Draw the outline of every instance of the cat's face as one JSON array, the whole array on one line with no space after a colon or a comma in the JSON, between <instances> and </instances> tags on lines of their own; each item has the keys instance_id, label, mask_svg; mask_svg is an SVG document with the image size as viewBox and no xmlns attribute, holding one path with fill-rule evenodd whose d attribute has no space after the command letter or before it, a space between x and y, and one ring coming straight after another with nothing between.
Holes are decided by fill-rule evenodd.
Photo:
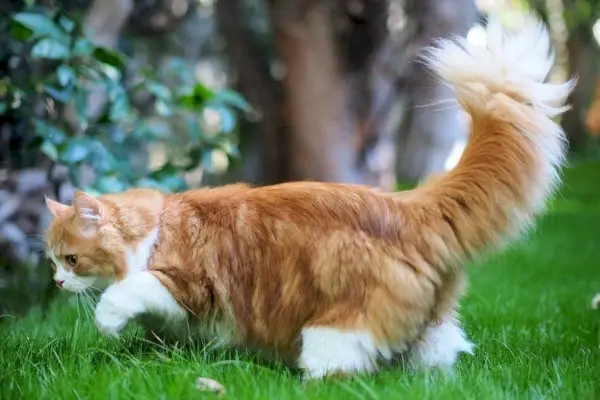
<instances>
[{"instance_id":1,"label":"cat's face","mask_svg":"<svg viewBox=\"0 0 600 400\"><path fill-rule=\"evenodd\" d=\"M74 198L72 207L46 198L47 206L54 218L47 232L46 238L47 248L46 252L53 265L54 271L54 278L58 286L66 290L77 293L89 290L102 290L124 275L126 247L119 232L110 222L110 210L96 199L82 192L77 192Z\"/></svg>"}]
</instances>

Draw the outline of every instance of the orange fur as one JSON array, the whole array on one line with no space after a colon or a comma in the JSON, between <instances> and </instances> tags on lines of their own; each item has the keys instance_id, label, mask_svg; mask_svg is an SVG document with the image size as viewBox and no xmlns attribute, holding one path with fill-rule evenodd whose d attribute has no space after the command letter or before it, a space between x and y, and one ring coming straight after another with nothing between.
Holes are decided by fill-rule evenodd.
<instances>
[{"instance_id":1,"label":"orange fur","mask_svg":"<svg viewBox=\"0 0 600 400\"><path fill-rule=\"evenodd\" d=\"M94 198L78 192L73 207L61 207L50 201L48 205L56 217L48 232L48 246L61 263L67 254L77 254L80 264L74 267L75 274L95 274L120 280L126 275L126 251L137 246L156 226L159 232L146 267L188 312L188 324L198 328L206 336L225 336L230 344L274 351L302 368L309 369L304 360L296 361L302 348L301 333L309 327L335 328L336 332L367 332L380 353L404 353L419 345L428 326L453 318L465 281L463 265L485 251L499 248L507 237L514 237L532 222L556 182L555 170L564 155L562 132L534 101L506 83L487 82L480 76L451 75L460 68L437 71L456 87L459 100L472 119L471 134L463 157L455 169L408 192L384 193L365 187L333 183L299 182L256 188L241 184L193 190L175 194L163 194L145 188ZM555 99L558 108L570 89L567 84ZM332 372L348 372L341 368Z\"/></svg>"}]
</instances>

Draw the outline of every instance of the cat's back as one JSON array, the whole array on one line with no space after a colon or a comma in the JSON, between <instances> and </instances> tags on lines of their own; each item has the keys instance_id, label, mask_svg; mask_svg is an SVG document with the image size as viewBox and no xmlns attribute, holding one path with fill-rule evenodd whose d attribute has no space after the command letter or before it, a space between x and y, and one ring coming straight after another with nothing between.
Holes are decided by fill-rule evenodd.
<instances>
[{"instance_id":1,"label":"cat's back","mask_svg":"<svg viewBox=\"0 0 600 400\"><path fill-rule=\"evenodd\" d=\"M279 229L289 228L294 230L309 231L359 231L373 237L397 240L400 234L400 228L403 224L401 209L401 204L392 197L365 186L304 181L257 187L252 187L245 184L236 184L213 188L193 190L179 194L173 203L188 217L197 220L206 228L213 227L224 233L250 234L271 229L275 226Z\"/></svg>"}]
</instances>

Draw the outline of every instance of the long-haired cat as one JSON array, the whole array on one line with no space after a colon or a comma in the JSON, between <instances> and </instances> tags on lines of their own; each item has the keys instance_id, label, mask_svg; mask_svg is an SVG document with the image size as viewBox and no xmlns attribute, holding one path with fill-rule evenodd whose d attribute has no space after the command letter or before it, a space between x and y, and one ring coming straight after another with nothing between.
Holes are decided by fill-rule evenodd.
<instances>
[{"instance_id":1,"label":"long-haired cat","mask_svg":"<svg viewBox=\"0 0 600 400\"><path fill-rule=\"evenodd\" d=\"M310 378L320 378L331 374L369 372L398 354L423 367L451 367L460 352L471 352L472 346L459 326L456 308L465 283L463 266L484 251L496 250L530 226L559 181L559 169L565 157L565 135L551 118L563 112L574 81L557 84L543 82L554 62L547 30L540 22L531 18L517 34L509 35L493 20L487 27L487 46L478 46L461 39L443 39L426 51L423 61L455 90L460 104L471 116L471 132L467 148L455 169L408 192L384 193L365 187L332 183L300 182L255 188L240 184L168 195L144 188L96 198L78 191L70 207L48 199L47 204L55 218L47 233L48 253L56 268L55 279L66 291L79 292L92 288L105 289L95 311L95 324L102 333L116 337L129 322L142 316L152 316L155 329L183 334L194 333L231 345L272 351L297 365Z\"/></svg>"}]
</instances>

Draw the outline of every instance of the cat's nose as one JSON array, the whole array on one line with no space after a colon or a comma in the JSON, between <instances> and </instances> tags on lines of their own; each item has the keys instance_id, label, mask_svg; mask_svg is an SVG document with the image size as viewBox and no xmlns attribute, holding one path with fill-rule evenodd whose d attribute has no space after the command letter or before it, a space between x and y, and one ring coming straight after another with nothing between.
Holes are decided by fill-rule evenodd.
<instances>
[{"instance_id":1,"label":"cat's nose","mask_svg":"<svg viewBox=\"0 0 600 400\"><path fill-rule=\"evenodd\" d=\"M57 280L56 282L59 287L62 287L64 282L64 280Z\"/></svg>"}]
</instances>

